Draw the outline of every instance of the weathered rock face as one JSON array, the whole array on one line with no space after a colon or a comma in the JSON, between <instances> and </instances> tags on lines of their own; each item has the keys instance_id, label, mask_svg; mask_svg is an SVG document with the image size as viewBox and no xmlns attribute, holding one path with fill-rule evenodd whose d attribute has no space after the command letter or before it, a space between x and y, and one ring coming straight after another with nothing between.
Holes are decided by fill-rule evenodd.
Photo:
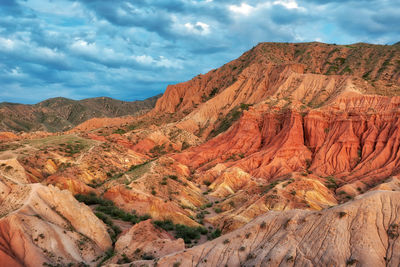
<instances>
[{"instance_id":1,"label":"weathered rock face","mask_svg":"<svg viewBox=\"0 0 400 267\"><path fill-rule=\"evenodd\" d=\"M45 264L59 264L63 265L81 263L92 264L99 261L105 251L111 247L111 241L105 226L92 212L88 207L76 201L69 191L61 191L53 186L47 187L39 184L25 185L3 177L0 183L1 218L0 223L0 248L1 263L8 263L12 266L36 266Z\"/></svg>"},{"instance_id":2,"label":"weathered rock face","mask_svg":"<svg viewBox=\"0 0 400 267\"><path fill-rule=\"evenodd\" d=\"M393 96L400 85L400 68L398 64L400 57L399 48L395 46L381 46L362 44L357 44L350 46L337 46L317 43L291 44L262 43L245 53L239 58L214 71L196 77L190 81L168 87L164 95L160 98L151 114L158 114L167 112L193 112L186 117L178 125L182 128L206 137L228 112L242 103L250 104L257 103L269 97L296 100L312 107L317 107L332 99L347 87L348 83L356 84L358 89L365 93L378 94Z\"/></svg>"},{"instance_id":3,"label":"weathered rock face","mask_svg":"<svg viewBox=\"0 0 400 267\"><path fill-rule=\"evenodd\" d=\"M291 177L281 181L276 181L266 186L253 178L248 180L246 185L236 192L231 193L219 203L214 205L214 209L220 209L221 212L212 216L208 217L205 221L220 229L225 233L236 229L248 223L257 217L271 210L279 211L296 209L319 210L337 205L337 201L333 192L327 188L322 180L312 175L308 177L294 173ZM231 183L235 181L229 178L230 174L225 172L222 176ZM218 188L209 195L221 192ZM234 175L232 179L238 179ZM213 184L209 185L212 189Z\"/></svg>"},{"instance_id":4,"label":"weathered rock face","mask_svg":"<svg viewBox=\"0 0 400 267\"><path fill-rule=\"evenodd\" d=\"M122 255L126 255L123 257L132 261L140 259L145 255L149 257L159 258L166 255L186 249L183 239L175 239L167 232L161 229L157 228L152 224L151 219L137 224L119 237L115 245L115 250L117 254L110 263L116 263L123 260Z\"/></svg>"},{"instance_id":5,"label":"weathered rock face","mask_svg":"<svg viewBox=\"0 0 400 267\"><path fill-rule=\"evenodd\" d=\"M398 122L397 115L399 111L398 97L385 97L364 95L356 93L344 94L327 106L304 113L294 110L275 112L266 104L260 104L244 113L242 117L230 130L199 146L174 156L179 161L195 169L199 168L206 169L218 163L223 162L229 166L237 166L254 176L271 180L294 171L308 171L323 177L334 175L342 183L349 183L360 181L370 186L390 175L396 174L398 170L397 166L398 156L391 151L398 151Z\"/></svg>"},{"instance_id":6,"label":"weathered rock face","mask_svg":"<svg viewBox=\"0 0 400 267\"><path fill-rule=\"evenodd\" d=\"M309 211L293 210L281 212L270 212L259 217L245 226L217 239L184 251L166 256L158 260L157 266L171 266L176 263L185 266L195 265L200 266L277 266L285 265L318 266L334 265L339 266L353 265L368 266L397 266L399 262L399 225L400 193L389 191L378 191L365 194L355 200L333 208L314 212Z\"/></svg>"},{"instance_id":7,"label":"weathered rock face","mask_svg":"<svg viewBox=\"0 0 400 267\"><path fill-rule=\"evenodd\" d=\"M191 226L198 226L198 223L192 218L195 214L192 210L206 202L199 188L188 179L190 174L189 169L184 165L180 164L172 159L167 157L162 157L155 161L147 163L128 173L123 177L125 185L112 181L104 185L105 190L104 197L111 200L119 207L127 211L135 210L140 214L148 214L153 218L157 220L171 220L176 224L183 224Z\"/></svg>"}]
</instances>

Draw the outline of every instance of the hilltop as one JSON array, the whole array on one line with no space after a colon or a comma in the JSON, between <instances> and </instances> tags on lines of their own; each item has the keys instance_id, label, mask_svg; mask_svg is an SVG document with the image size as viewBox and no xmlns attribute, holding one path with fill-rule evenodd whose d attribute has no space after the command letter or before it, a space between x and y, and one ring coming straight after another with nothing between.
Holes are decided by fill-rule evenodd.
<instances>
[{"instance_id":1,"label":"hilltop","mask_svg":"<svg viewBox=\"0 0 400 267\"><path fill-rule=\"evenodd\" d=\"M0 131L12 131L16 132L21 131L27 132L40 130L43 131L55 132L68 130L81 123L89 119L96 117L117 117L129 115L136 115L149 110L154 107L156 101L161 96L159 95L140 101L127 102L105 97L90 98L82 100L74 100L60 97L48 99L37 104L31 105L4 102L0 104Z\"/></svg>"}]
</instances>

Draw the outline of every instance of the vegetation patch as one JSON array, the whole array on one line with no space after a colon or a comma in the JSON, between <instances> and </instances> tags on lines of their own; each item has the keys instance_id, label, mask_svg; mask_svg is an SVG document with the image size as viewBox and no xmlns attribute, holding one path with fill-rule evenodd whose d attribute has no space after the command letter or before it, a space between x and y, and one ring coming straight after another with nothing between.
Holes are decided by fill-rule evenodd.
<instances>
[{"instance_id":1,"label":"vegetation patch","mask_svg":"<svg viewBox=\"0 0 400 267\"><path fill-rule=\"evenodd\" d=\"M337 189L338 187L338 185L334 177L333 176L329 176L325 178L326 180L326 186L331 189Z\"/></svg>"},{"instance_id":2,"label":"vegetation patch","mask_svg":"<svg viewBox=\"0 0 400 267\"><path fill-rule=\"evenodd\" d=\"M205 235L209 232L206 228L202 227L192 227L180 224L176 224L176 225L170 220L166 220L162 221L158 220L157 221L153 221L153 224L157 227L161 228L167 231L173 231L175 235L175 238L182 238L186 244L190 244L195 240L199 240L201 235Z\"/></svg>"},{"instance_id":3,"label":"vegetation patch","mask_svg":"<svg viewBox=\"0 0 400 267\"><path fill-rule=\"evenodd\" d=\"M216 136L221 133L224 132L230 128L232 124L238 120L241 116L243 112L243 110L248 110L248 108L252 105L250 104L243 104L243 103L239 106L234 108L223 118L215 129L211 131L210 136L212 137Z\"/></svg>"},{"instance_id":4,"label":"vegetation patch","mask_svg":"<svg viewBox=\"0 0 400 267\"><path fill-rule=\"evenodd\" d=\"M93 193L88 194L90 195L84 195L78 194L74 197L79 201L84 203L87 205L98 205L95 210L104 214L111 216L112 218L121 220L135 224L141 221L151 218L149 215L145 215L141 216L137 215L135 211L131 213L129 213L115 206L115 205L112 201L104 199L99 197Z\"/></svg>"}]
</instances>

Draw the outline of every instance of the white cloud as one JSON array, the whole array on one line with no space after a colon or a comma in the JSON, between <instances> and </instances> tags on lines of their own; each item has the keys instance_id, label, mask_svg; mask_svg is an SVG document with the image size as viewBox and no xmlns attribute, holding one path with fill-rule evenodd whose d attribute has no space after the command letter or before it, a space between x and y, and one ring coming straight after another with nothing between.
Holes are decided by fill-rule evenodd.
<instances>
[{"instance_id":1,"label":"white cloud","mask_svg":"<svg viewBox=\"0 0 400 267\"><path fill-rule=\"evenodd\" d=\"M10 39L2 38L0 36L0 49L4 50L9 51L13 50L15 46L15 41L14 41Z\"/></svg>"},{"instance_id":2,"label":"white cloud","mask_svg":"<svg viewBox=\"0 0 400 267\"><path fill-rule=\"evenodd\" d=\"M133 56L132 58L136 61L142 64L149 65L154 63L154 59L150 56L146 55L142 55L138 56Z\"/></svg>"},{"instance_id":3,"label":"white cloud","mask_svg":"<svg viewBox=\"0 0 400 267\"><path fill-rule=\"evenodd\" d=\"M297 2L295 1L297 0L277 0L272 3L275 5L279 5L283 6L288 9L298 9L300 8Z\"/></svg>"},{"instance_id":4,"label":"white cloud","mask_svg":"<svg viewBox=\"0 0 400 267\"><path fill-rule=\"evenodd\" d=\"M160 56L157 60L152 57L148 55L142 55L140 56L132 56L131 59L135 60L135 61L144 65L149 65L147 66L153 65L159 67L182 69L182 65L184 64L178 60L171 60L162 56Z\"/></svg>"},{"instance_id":5,"label":"white cloud","mask_svg":"<svg viewBox=\"0 0 400 267\"><path fill-rule=\"evenodd\" d=\"M196 24L188 23L184 24L185 27L189 32L202 35L206 35L210 33L210 27L208 24L201 22L197 22Z\"/></svg>"},{"instance_id":6,"label":"white cloud","mask_svg":"<svg viewBox=\"0 0 400 267\"><path fill-rule=\"evenodd\" d=\"M234 5L230 5L229 8L230 11L237 14L246 15L246 16L250 14L254 9L255 8L251 6L246 3L241 3L241 5L240 6Z\"/></svg>"}]
</instances>

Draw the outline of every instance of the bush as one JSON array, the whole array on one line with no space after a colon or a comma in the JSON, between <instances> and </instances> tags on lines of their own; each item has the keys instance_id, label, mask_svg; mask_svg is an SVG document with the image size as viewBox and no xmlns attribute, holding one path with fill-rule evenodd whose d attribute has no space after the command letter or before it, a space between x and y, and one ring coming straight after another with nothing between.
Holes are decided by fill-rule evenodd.
<instances>
[{"instance_id":1,"label":"bush","mask_svg":"<svg viewBox=\"0 0 400 267\"><path fill-rule=\"evenodd\" d=\"M103 258L98 265L99 266L100 266L109 259L113 257L115 254L114 250L115 249L111 248L110 249L106 251Z\"/></svg>"},{"instance_id":2,"label":"bush","mask_svg":"<svg viewBox=\"0 0 400 267\"><path fill-rule=\"evenodd\" d=\"M205 184L203 185L210 186L211 184L211 182L207 180L206 180L202 182Z\"/></svg>"},{"instance_id":3,"label":"bush","mask_svg":"<svg viewBox=\"0 0 400 267\"><path fill-rule=\"evenodd\" d=\"M179 178L175 175L169 175L168 177L173 180L177 180Z\"/></svg>"},{"instance_id":4,"label":"bush","mask_svg":"<svg viewBox=\"0 0 400 267\"><path fill-rule=\"evenodd\" d=\"M118 226L114 225L113 221L106 215L100 212L94 212L94 214L106 224L112 231L108 231L110 236L113 243L115 243L116 239L117 236L122 232L120 228Z\"/></svg>"},{"instance_id":5,"label":"bush","mask_svg":"<svg viewBox=\"0 0 400 267\"><path fill-rule=\"evenodd\" d=\"M205 235L209 232L206 228L202 227L191 227L184 225L180 224L174 225L172 221L171 220L167 220L163 221L157 220L159 221L153 221L154 225L163 229L167 231L175 231L175 237L177 238L181 238L183 239L185 243L191 243L193 239L199 239L201 235Z\"/></svg>"},{"instance_id":6,"label":"bush","mask_svg":"<svg viewBox=\"0 0 400 267\"><path fill-rule=\"evenodd\" d=\"M117 219L118 219L135 224L143 220L144 219L143 217L139 217L138 215L126 212L123 210L122 210L115 206L98 206L97 208L96 206L96 211L99 211L109 215L114 218Z\"/></svg>"},{"instance_id":7,"label":"bush","mask_svg":"<svg viewBox=\"0 0 400 267\"><path fill-rule=\"evenodd\" d=\"M175 229L173 222L170 220L160 221L162 220L156 220L158 221L153 221L153 224L167 231L171 231Z\"/></svg>"},{"instance_id":8,"label":"bush","mask_svg":"<svg viewBox=\"0 0 400 267\"><path fill-rule=\"evenodd\" d=\"M146 253L142 255L142 259L145 260L153 260L154 258L154 256L150 254L146 254Z\"/></svg>"},{"instance_id":9,"label":"bush","mask_svg":"<svg viewBox=\"0 0 400 267\"><path fill-rule=\"evenodd\" d=\"M222 211L222 209L218 207L219 208L215 208L214 211L217 213L221 213Z\"/></svg>"},{"instance_id":10,"label":"bush","mask_svg":"<svg viewBox=\"0 0 400 267\"><path fill-rule=\"evenodd\" d=\"M113 206L113 202L109 200L103 199L97 196L95 193L92 192L87 195L78 194L74 197L80 202L82 202L86 204L87 205L95 205L97 204L103 206Z\"/></svg>"},{"instance_id":11,"label":"bush","mask_svg":"<svg viewBox=\"0 0 400 267\"><path fill-rule=\"evenodd\" d=\"M209 238L210 240L213 239L220 237L222 232L220 229L218 229L214 230L210 235Z\"/></svg>"},{"instance_id":12,"label":"bush","mask_svg":"<svg viewBox=\"0 0 400 267\"><path fill-rule=\"evenodd\" d=\"M190 242L194 239L199 239L200 237L200 228L202 227L191 227L179 224L178 223L175 227L176 238L181 238L183 239L185 243L192 243Z\"/></svg>"}]
</instances>

